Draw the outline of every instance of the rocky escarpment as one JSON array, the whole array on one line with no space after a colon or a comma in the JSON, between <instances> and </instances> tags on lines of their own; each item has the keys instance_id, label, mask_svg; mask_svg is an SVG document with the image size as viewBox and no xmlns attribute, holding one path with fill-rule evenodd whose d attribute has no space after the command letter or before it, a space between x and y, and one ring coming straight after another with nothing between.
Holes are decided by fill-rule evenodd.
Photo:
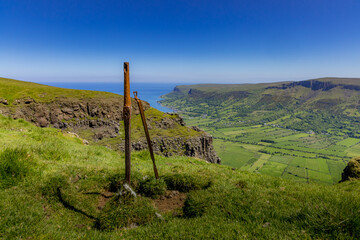
<instances>
[{"instance_id":1,"label":"rocky escarpment","mask_svg":"<svg viewBox=\"0 0 360 240\"><path fill-rule=\"evenodd\" d=\"M360 157L356 157L349 161L342 174L342 178L341 182L353 179L360 179Z\"/></svg>"},{"instance_id":2,"label":"rocky escarpment","mask_svg":"<svg viewBox=\"0 0 360 240\"><path fill-rule=\"evenodd\" d=\"M204 132L197 128L194 129L202 134L200 136L188 138L184 137L174 137L170 138L166 137L160 138L159 137L152 139L152 143L154 147L154 151L165 156L180 155L184 155L198 158L203 159L207 161L212 163L216 163L220 164L221 162L214 149L213 144L213 140L212 136ZM133 143L131 147L135 150L142 150L148 148L147 144L144 139ZM119 149L124 149L124 145L123 143L119 145Z\"/></svg>"},{"instance_id":3,"label":"rocky escarpment","mask_svg":"<svg viewBox=\"0 0 360 240\"><path fill-rule=\"evenodd\" d=\"M74 130L88 128L97 132L103 132L103 137L107 137L114 136L119 133L119 123L122 119L123 103L122 99L113 97L115 98L95 99L83 99L57 98L53 101L49 102L37 102L33 99L29 98L17 99L12 102L11 106L7 106L9 102L5 99L1 99L0 110L0 114L2 114L17 119L21 118L33 123L38 126L43 127L53 127L61 129L70 128ZM139 114L138 108L134 100L132 110L133 115ZM145 102L143 104L145 110L151 106Z\"/></svg>"},{"instance_id":4,"label":"rocky escarpment","mask_svg":"<svg viewBox=\"0 0 360 240\"><path fill-rule=\"evenodd\" d=\"M0 113L15 119L21 118L33 123L38 126L43 127L53 127L76 133L81 137L86 139L91 143L103 145L120 150L123 150L124 141L122 137L123 126L121 125L123 106L123 99L119 97L111 97L102 99L82 98L84 99L58 98L49 102L38 102L31 98L27 98L17 99L11 102L3 98L0 99ZM200 158L213 163L221 163L213 148L212 143L212 137L199 129L194 130L186 127L182 119L177 115L171 115L162 113L157 111L163 117L156 117L148 116L149 130L159 134L152 137L154 149L157 153L167 156L176 155L183 155ZM148 149L145 137L138 138L133 138L133 150L139 150ZM176 134L163 134L174 129L181 129L182 132L198 132L189 136ZM132 106L132 114L135 119L139 113L138 106L133 99ZM150 109L150 105L146 102L142 102L145 110ZM134 131L142 132L142 127L136 126ZM113 139L116 144L108 144L109 139Z\"/></svg>"}]
</instances>

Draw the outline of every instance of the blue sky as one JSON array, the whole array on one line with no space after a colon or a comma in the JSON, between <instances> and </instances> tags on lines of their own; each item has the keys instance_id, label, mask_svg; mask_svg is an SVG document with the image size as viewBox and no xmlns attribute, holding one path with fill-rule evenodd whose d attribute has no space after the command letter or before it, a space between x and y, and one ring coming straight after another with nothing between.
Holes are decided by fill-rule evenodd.
<instances>
[{"instance_id":1,"label":"blue sky","mask_svg":"<svg viewBox=\"0 0 360 240\"><path fill-rule=\"evenodd\" d=\"M215 1L191 0L173 1L129 0L125 1L65 0L0 0L0 76L32 81L122 81L122 62L130 61L131 80L135 81L178 82L190 83L201 82L262 82L306 79L326 76L347 77L360 77L360 0L259 0Z\"/></svg>"}]
</instances>

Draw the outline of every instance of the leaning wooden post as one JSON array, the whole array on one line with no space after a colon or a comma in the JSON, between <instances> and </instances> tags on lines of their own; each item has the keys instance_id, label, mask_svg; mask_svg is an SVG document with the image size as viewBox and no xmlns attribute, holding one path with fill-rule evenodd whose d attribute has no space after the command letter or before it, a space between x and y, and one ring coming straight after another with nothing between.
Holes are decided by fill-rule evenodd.
<instances>
[{"instance_id":1,"label":"leaning wooden post","mask_svg":"<svg viewBox=\"0 0 360 240\"><path fill-rule=\"evenodd\" d=\"M134 91L134 97L138 104L139 109L141 116L144 129L147 141L150 154L153 164L154 173L157 180L159 177L157 169L155 162L155 159L154 155L151 141L147 125L144 111L142 105L141 101L137 96L137 91Z\"/></svg>"},{"instance_id":2,"label":"leaning wooden post","mask_svg":"<svg viewBox=\"0 0 360 240\"><path fill-rule=\"evenodd\" d=\"M125 133L125 177L126 181L130 186L131 178L131 100L130 91L129 70L129 64L128 62L124 62L124 103L123 114Z\"/></svg>"}]
</instances>

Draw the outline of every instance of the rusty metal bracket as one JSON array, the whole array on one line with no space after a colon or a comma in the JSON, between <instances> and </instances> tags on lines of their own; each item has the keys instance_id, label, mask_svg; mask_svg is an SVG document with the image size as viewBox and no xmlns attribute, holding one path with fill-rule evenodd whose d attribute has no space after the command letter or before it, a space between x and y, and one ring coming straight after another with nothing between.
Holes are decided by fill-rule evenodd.
<instances>
[{"instance_id":1,"label":"rusty metal bracket","mask_svg":"<svg viewBox=\"0 0 360 240\"><path fill-rule=\"evenodd\" d=\"M126 182L130 185L131 181L131 104L130 85L129 68L129 64L128 62L124 62L124 100L123 115L125 135L125 178Z\"/></svg>"},{"instance_id":2,"label":"rusty metal bracket","mask_svg":"<svg viewBox=\"0 0 360 240\"><path fill-rule=\"evenodd\" d=\"M157 169L155 162L155 158L154 156L153 149L149 133L146 121L145 115L141 101L137 96L138 96L138 92L136 91L133 92L134 96L134 97L138 104L139 109L141 116L144 129L147 141L150 154L153 164L154 173L157 180L159 177Z\"/></svg>"}]
</instances>

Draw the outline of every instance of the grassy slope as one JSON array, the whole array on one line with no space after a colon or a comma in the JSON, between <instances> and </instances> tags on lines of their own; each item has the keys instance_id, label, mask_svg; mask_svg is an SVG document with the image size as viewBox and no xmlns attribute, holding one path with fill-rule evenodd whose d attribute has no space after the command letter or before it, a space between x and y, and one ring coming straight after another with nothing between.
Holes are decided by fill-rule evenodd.
<instances>
[{"instance_id":1,"label":"grassy slope","mask_svg":"<svg viewBox=\"0 0 360 240\"><path fill-rule=\"evenodd\" d=\"M107 92L83 90L78 90L54 87L35 83L16 80L4 78L0 78L0 98L4 98L8 101L10 108L16 99L31 98L38 102L49 102L53 101L57 98L65 98L77 100L80 99L99 99L103 100L109 98L114 99L119 102L123 102L123 96L116 94ZM174 124L173 129L164 129L156 126L156 122L160 122L165 118L171 119L177 117L174 115L169 115L157 110L158 109L151 108L144 112L151 127L149 130L151 137L181 137L185 139L189 137L200 136L202 133L197 132L192 129L182 126L179 124ZM116 148L119 141L124 138L124 128L121 121L119 136L112 138L104 138L103 140L94 142L93 138L94 132L90 128L80 130L79 135L92 143ZM132 115L132 139L135 141L144 140L145 137L140 115ZM68 122L75 121L75 120L72 119Z\"/></svg>"},{"instance_id":2,"label":"grassy slope","mask_svg":"<svg viewBox=\"0 0 360 240\"><path fill-rule=\"evenodd\" d=\"M119 96L116 94L106 92L83 90L78 90L61 88L49 86L44 85L35 83L3 78L0 77L0 97L7 99L10 105L12 104L14 100L23 98L27 98L31 97L38 102L50 102L58 98L66 97L67 98L113 98Z\"/></svg>"},{"instance_id":3,"label":"grassy slope","mask_svg":"<svg viewBox=\"0 0 360 240\"><path fill-rule=\"evenodd\" d=\"M100 231L95 226L95 220L85 216L81 211L96 218L102 214L97 208L100 196L96 193L102 192L109 187L111 177L124 172L124 160L123 155L103 147L83 145L79 139L55 129L44 129L38 128L22 120L13 120L0 116L0 170L10 166L14 173L0 177L0 239L163 239L194 239L199 238L233 239L237 238L262 239L327 238L350 239L360 238L360 196L358 192L360 188L360 181L354 181L326 187L321 185L296 183L292 181L240 171L234 171L229 167L210 164L196 159L181 157L168 158L157 156L158 168L161 176L186 173L199 180L209 178L213 184L207 189L190 191L187 203L195 217L185 217L163 214L164 220L156 219L140 227ZM152 167L147 151L132 154L133 176L152 175ZM56 195L56 186L61 186L62 198L75 208L65 208ZM19 170L15 163L26 169L19 175L14 174ZM13 163L5 160L9 153L13 153Z\"/></svg>"}]
</instances>

